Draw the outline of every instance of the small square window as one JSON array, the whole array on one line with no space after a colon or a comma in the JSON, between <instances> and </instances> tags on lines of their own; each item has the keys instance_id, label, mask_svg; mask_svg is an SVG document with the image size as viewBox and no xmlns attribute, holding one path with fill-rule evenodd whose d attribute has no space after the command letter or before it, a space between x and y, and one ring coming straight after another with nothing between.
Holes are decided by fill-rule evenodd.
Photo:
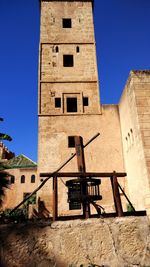
<instances>
[{"instance_id":1,"label":"small square window","mask_svg":"<svg viewBox=\"0 0 150 267\"><path fill-rule=\"evenodd\" d=\"M67 97L67 112L77 112L77 98L73 97Z\"/></svg>"},{"instance_id":2,"label":"small square window","mask_svg":"<svg viewBox=\"0 0 150 267\"><path fill-rule=\"evenodd\" d=\"M61 98L55 98L55 108L61 108Z\"/></svg>"},{"instance_id":3,"label":"small square window","mask_svg":"<svg viewBox=\"0 0 150 267\"><path fill-rule=\"evenodd\" d=\"M73 55L63 55L63 66L66 67L73 67L74 64L73 59Z\"/></svg>"},{"instance_id":4,"label":"small square window","mask_svg":"<svg viewBox=\"0 0 150 267\"><path fill-rule=\"evenodd\" d=\"M69 18L63 18L62 21L62 27L65 28L72 28L72 20Z\"/></svg>"},{"instance_id":5,"label":"small square window","mask_svg":"<svg viewBox=\"0 0 150 267\"><path fill-rule=\"evenodd\" d=\"M75 147L75 141L74 136L68 136L68 146L69 148L74 147Z\"/></svg>"},{"instance_id":6,"label":"small square window","mask_svg":"<svg viewBox=\"0 0 150 267\"><path fill-rule=\"evenodd\" d=\"M59 52L59 48L60 47L56 46L55 51L57 54Z\"/></svg>"},{"instance_id":7,"label":"small square window","mask_svg":"<svg viewBox=\"0 0 150 267\"><path fill-rule=\"evenodd\" d=\"M76 48L76 52L79 53L80 51L80 47L78 45Z\"/></svg>"},{"instance_id":8,"label":"small square window","mask_svg":"<svg viewBox=\"0 0 150 267\"><path fill-rule=\"evenodd\" d=\"M83 106L88 106L89 102L88 104L88 97L83 97Z\"/></svg>"}]
</instances>

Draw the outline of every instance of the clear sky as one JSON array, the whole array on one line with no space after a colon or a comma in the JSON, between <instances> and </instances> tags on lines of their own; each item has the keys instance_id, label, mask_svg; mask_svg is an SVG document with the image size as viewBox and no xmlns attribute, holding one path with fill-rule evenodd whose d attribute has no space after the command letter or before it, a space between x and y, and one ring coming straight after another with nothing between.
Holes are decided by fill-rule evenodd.
<instances>
[{"instance_id":1,"label":"clear sky","mask_svg":"<svg viewBox=\"0 0 150 267\"><path fill-rule=\"evenodd\" d=\"M0 122L0 132L4 132L12 136L13 142L4 142L7 147L18 155L22 153L36 161L37 159L37 127L38 123L37 114L38 68L39 23L39 0L0 0L0 95L1 99L0 106L0 117L4 117L4 122ZM131 69L150 69L150 0L95 0L94 15L98 65L101 93L101 103L118 103L123 89Z\"/></svg>"}]
</instances>

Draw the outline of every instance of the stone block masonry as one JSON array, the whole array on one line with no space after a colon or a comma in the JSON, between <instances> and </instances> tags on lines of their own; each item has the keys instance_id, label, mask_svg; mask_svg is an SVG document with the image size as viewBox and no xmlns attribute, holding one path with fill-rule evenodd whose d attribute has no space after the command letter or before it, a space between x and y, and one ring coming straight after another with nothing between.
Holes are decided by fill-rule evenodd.
<instances>
[{"instance_id":1,"label":"stone block masonry","mask_svg":"<svg viewBox=\"0 0 150 267\"><path fill-rule=\"evenodd\" d=\"M84 267L86 267L96 263L98 266L117 267L146 267L150 266L150 222L147 217L130 217L126 218L106 219L92 219L84 221L78 220L63 222L56 222L49 225L40 224L8 225L0 225L0 246L1 266L6 267L50 267L54 266L61 267L75 266L79 267L82 263Z\"/></svg>"}]
</instances>

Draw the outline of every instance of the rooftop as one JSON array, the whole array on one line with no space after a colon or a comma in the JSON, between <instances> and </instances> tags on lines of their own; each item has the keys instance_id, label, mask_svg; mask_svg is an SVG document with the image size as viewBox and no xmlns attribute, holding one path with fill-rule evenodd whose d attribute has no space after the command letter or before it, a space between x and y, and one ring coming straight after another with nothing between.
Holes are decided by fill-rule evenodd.
<instances>
[{"instance_id":1,"label":"rooftop","mask_svg":"<svg viewBox=\"0 0 150 267\"><path fill-rule=\"evenodd\" d=\"M33 161L24 155L22 154L16 157L14 157L11 159L3 162L2 165L1 169L9 169L24 168L36 168L37 166L36 162Z\"/></svg>"}]
</instances>

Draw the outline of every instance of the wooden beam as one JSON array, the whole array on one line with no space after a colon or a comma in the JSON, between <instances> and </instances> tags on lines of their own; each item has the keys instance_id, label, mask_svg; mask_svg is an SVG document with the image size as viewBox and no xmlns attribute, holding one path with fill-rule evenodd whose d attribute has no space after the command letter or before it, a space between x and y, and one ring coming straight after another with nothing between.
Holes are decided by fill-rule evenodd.
<instances>
[{"instance_id":1,"label":"wooden beam","mask_svg":"<svg viewBox=\"0 0 150 267\"><path fill-rule=\"evenodd\" d=\"M77 160L78 169L81 174L80 179L82 179L82 173L85 173L86 171L85 161L84 157L84 153L83 138L80 136L76 136L74 137L75 141L75 145ZM83 216L86 220L87 219L90 217L90 205L86 198L88 193L87 190L87 185L86 183L82 183L81 186L81 193L84 197L85 195L85 200L82 201L83 212Z\"/></svg>"},{"instance_id":2,"label":"wooden beam","mask_svg":"<svg viewBox=\"0 0 150 267\"><path fill-rule=\"evenodd\" d=\"M113 172L109 173L105 172L106 173L96 172L83 172L85 173L77 172L58 172L57 175L58 179L60 177L82 177L80 176L85 177L93 177L110 178L114 174ZM40 177L52 177L56 175L57 174L51 173L40 173ZM117 173L116 171L116 176L119 177L124 177L128 175L125 173Z\"/></svg>"},{"instance_id":3,"label":"wooden beam","mask_svg":"<svg viewBox=\"0 0 150 267\"><path fill-rule=\"evenodd\" d=\"M119 190L117 178L117 176L116 172L114 172L112 178L111 176L111 181L113 194L114 202L116 210L117 215L120 217L124 216L123 215L123 212L121 200Z\"/></svg>"}]
</instances>

